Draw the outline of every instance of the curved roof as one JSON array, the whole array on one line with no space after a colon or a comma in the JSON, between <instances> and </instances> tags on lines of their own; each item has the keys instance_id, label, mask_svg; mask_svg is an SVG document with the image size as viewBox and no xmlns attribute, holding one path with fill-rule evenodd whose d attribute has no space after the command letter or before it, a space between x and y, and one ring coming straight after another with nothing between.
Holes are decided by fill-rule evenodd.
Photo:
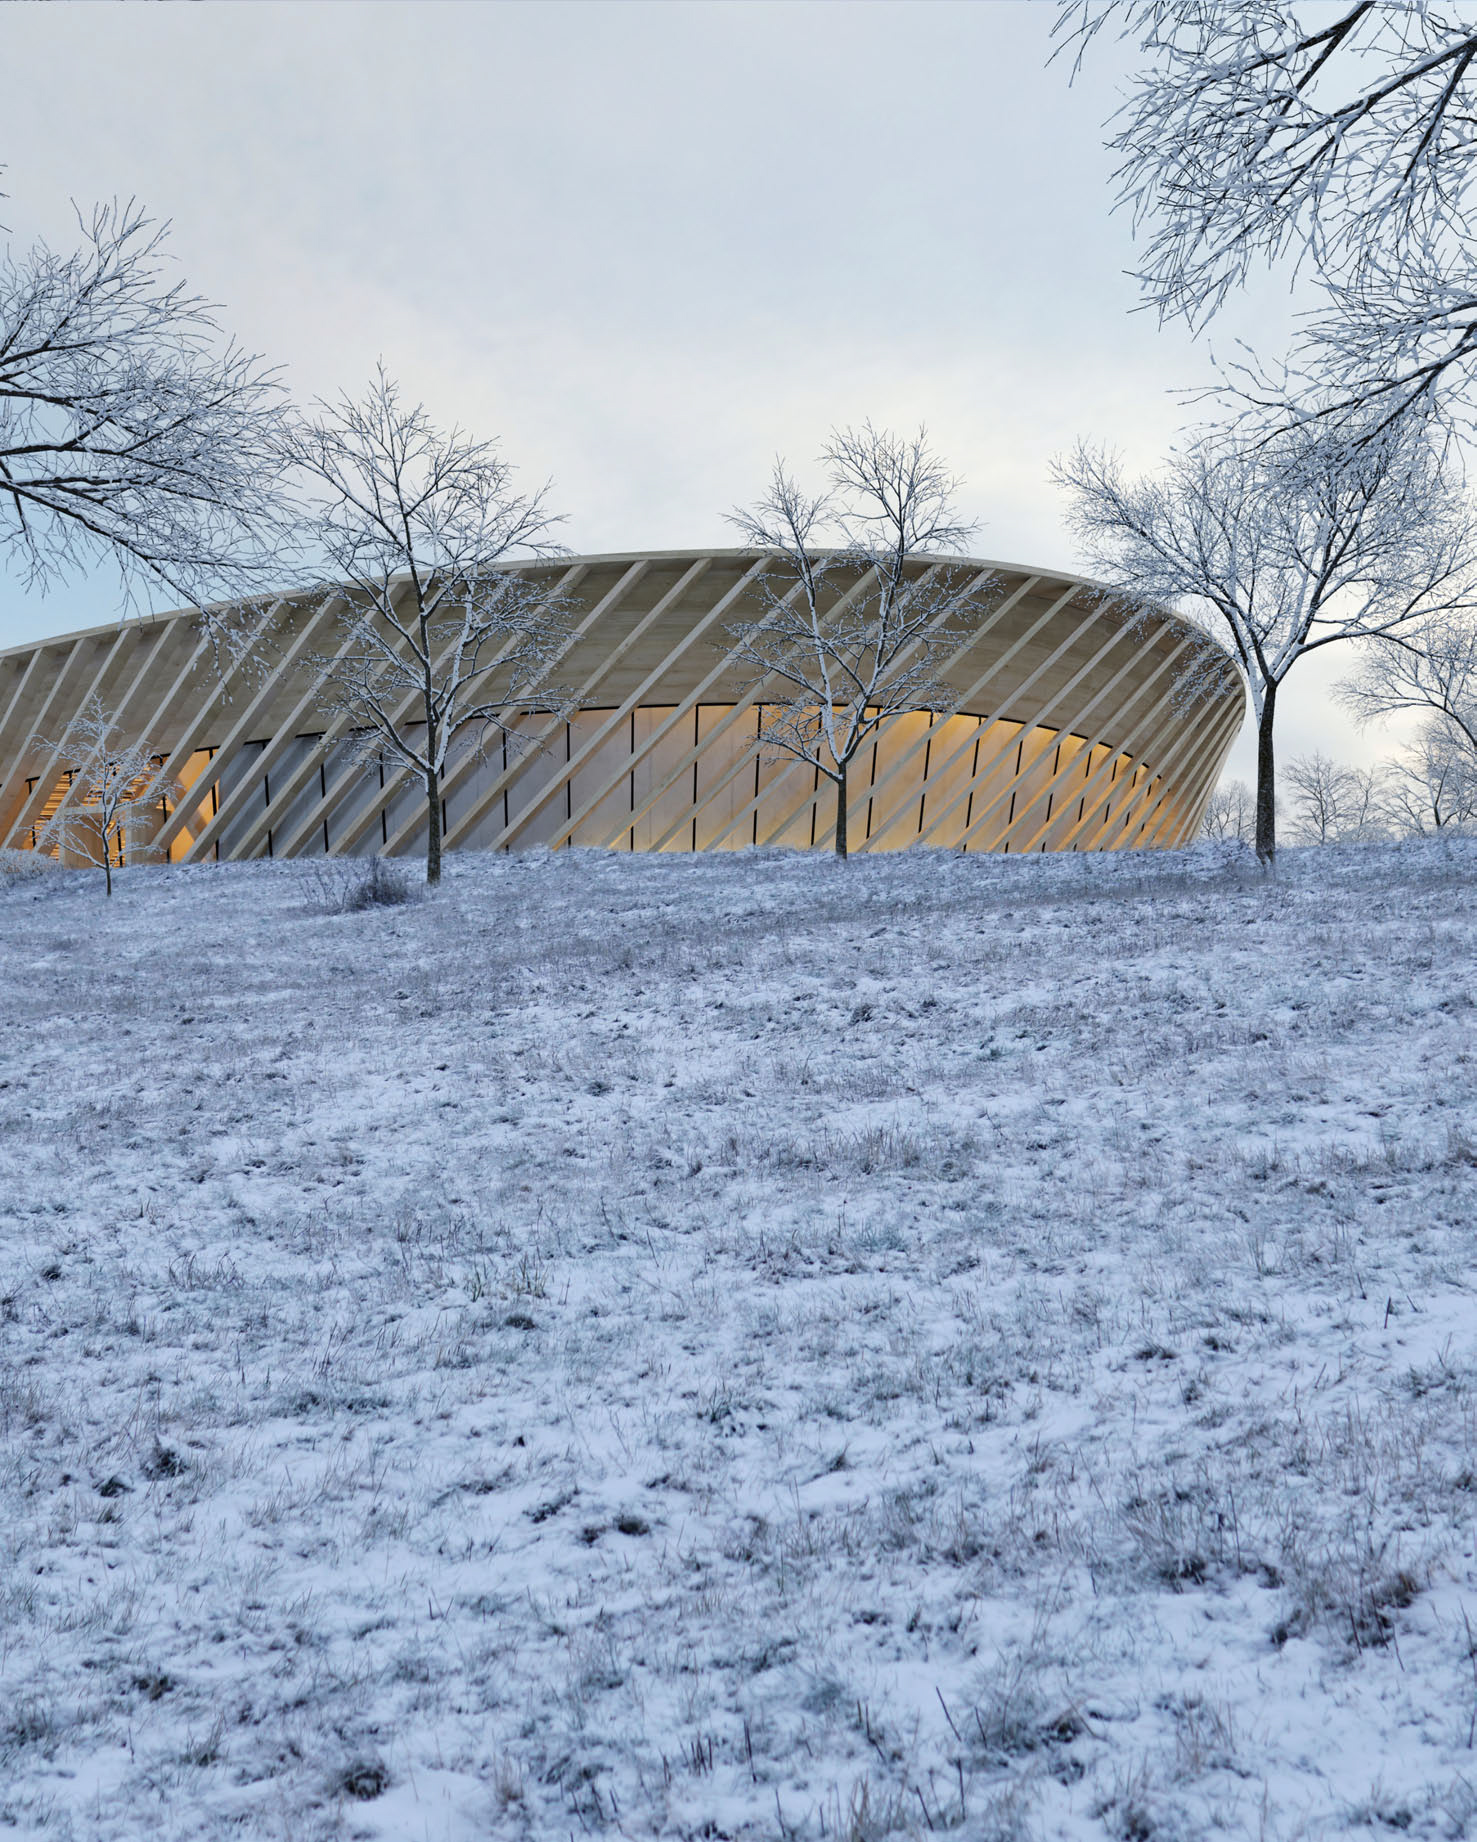
<instances>
[{"instance_id":1,"label":"curved roof","mask_svg":"<svg viewBox=\"0 0 1477 1842\"><path fill-rule=\"evenodd\" d=\"M917 569L942 563L974 575L966 597L979 614L931 675L954 693L948 716L1079 735L1094 749L1119 751L1155 772L1188 775L1182 806L1187 813L1202 799L1245 709L1241 681L1224 649L1182 617L1157 608L1133 608L1110 586L1067 572L975 558L919 558ZM267 749L262 775L289 740L335 729L324 714L321 659L333 650L334 610L319 588L294 591L274 604L249 668L230 667L194 609L106 624L0 652L0 844L15 836L41 795L27 787L47 752L35 738L56 741L88 697L97 696L125 731L177 762L201 750ZM734 653L731 629L765 607L756 585L766 557L750 548L568 555L509 563L508 570L550 582L570 608L571 632L556 664L560 703L603 713L601 733L638 708L680 712L755 702L754 668ZM849 584L844 552L834 579L838 596Z\"/></svg>"}]
</instances>

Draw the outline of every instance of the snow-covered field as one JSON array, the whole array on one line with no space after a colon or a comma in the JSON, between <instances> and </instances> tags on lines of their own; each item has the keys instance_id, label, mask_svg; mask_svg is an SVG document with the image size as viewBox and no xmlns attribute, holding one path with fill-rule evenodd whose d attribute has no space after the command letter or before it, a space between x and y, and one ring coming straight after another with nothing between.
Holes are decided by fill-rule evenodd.
<instances>
[{"instance_id":1,"label":"snow-covered field","mask_svg":"<svg viewBox=\"0 0 1477 1842\"><path fill-rule=\"evenodd\" d=\"M1477 843L1286 854L1272 883L1229 847L1155 858L457 857L435 900L337 915L312 864L126 871L109 905L94 874L0 878L0 1832L59 1838L875 1837L895 1833L1136 1838L1477 1833L1477 930Z\"/></svg>"}]
</instances>

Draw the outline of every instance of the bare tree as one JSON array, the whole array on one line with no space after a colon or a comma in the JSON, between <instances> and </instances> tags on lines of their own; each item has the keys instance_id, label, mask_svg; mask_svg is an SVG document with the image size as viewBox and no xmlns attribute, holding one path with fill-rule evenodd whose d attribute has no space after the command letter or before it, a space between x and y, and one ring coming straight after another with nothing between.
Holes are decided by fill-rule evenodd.
<instances>
[{"instance_id":1,"label":"bare tree","mask_svg":"<svg viewBox=\"0 0 1477 1842\"><path fill-rule=\"evenodd\" d=\"M1362 653L1356 671L1336 690L1336 696L1361 723L1370 723L1402 711L1426 712L1438 719L1448 736L1477 762L1477 596L1476 592L1466 604L1438 611L1412 628L1392 632Z\"/></svg>"},{"instance_id":2,"label":"bare tree","mask_svg":"<svg viewBox=\"0 0 1477 1842\"><path fill-rule=\"evenodd\" d=\"M0 259L0 553L9 553L27 582L44 587L56 577L109 560L119 568L127 592L149 577L196 605L243 590L272 552L278 509L279 439L286 412L281 390L256 359L221 341L209 306L164 276L164 230L131 204L101 207L81 223L82 247L60 254L42 243Z\"/></svg>"},{"instance_id":3,"label":"bare tree","mask_svg":"<svg viewBox=\"0 0 1477 1842\"><path fill-rule=\"evenodd\" d=\"M145 740L129 737L120 729L96 695L83 705L58 743L33 739L48 752L47 771L67 780L67 786L55 811L37 834L36 846L41 851L76 852L104 868L106 895L112 896L112 868L123 865L132 843L128 833L160 815L172 789L161 775L162 756Z\"/></svg>"},{"instance_id":4,"label":"bare tree","mask_svg":"<svg viewBox=\"0 0 1477 1842\"><path fill-rule=\"evenodd\" d=\"M556 554L545 488L528 495L513 490L513 469L491 444L435 428L422 406L408 408L382 367L361 402L345 397L294 433L289 450L311 494L301 540L324 567L319 604L333 609L341 643L315 662L324 675L324 702L348 714L367 751L398 759L424 782L427 811L426 882L440 881L443 822L441 786L453 740L509 733L518 716L555 695L544 682L563 633L562 611L543 588L509 565L517 556ZM403 721L400 712L409 702L417 716Z\"/></svg>"},{"instance_id":5,"label":"bare tree","mask_svg":"<svg viewBox=\"0 0 1477 1842\"><path fill-rule=\"evenodd\" d=\"M1477 303L1470 193L1477 98L1477 21L1428 0L1345 0L1333 8L1265 0L1071 0L1060 9L1056 30L1078 54L1106 27L1135 42L1142 59L1109 143L1120 155L1120 200L1149 231L1140 282L1158 311L1202 325L1258 260L1305 259L1325 304L1308 318L1295 369L1336 389L1319 407L1324 416L1354 411L1366 425L1371 405L1385 421L1447 387L1469 397L1477 370Z\"/></svg>"},{"instance_id":6,"label":"bare tree","mask_svg":"<svg viewBox=\"0 0 1477 1842\"><path fill-rule=\"evenodd\" d=\"M758 579L762 614L727 630L736 655L754 669L754 680L779 687L759 731L762 743L813 767L836 787L835 854L848 856L847 783L851 762L888 720L905 711L947 705L951 694L938 680L939 664L964 638L968 597L985 585L978 571L946 560L966 546L977 528L954 508L958 483L929 448L925 430L905 439L867 425L834 433L820 458L830 473L827 491L809 497L777 460L767 493L754 505L728 518L752 547L772 553L775 565Z\"/></svg>"},{"instance_id":7,"label":"bare tree","mask_svg":"<svg viewBox=\"0 0 1477 1842\"><path fill-rule=\"evenodd\" d=\"M1387 796L1386 771L1382 764L1350 768L1340 832L1340 842L1375 842L1388 837L1390 832Z\"/></svg>"},{"instance_id":8,"label":"bare tree","mask_svg":"<svg viewBox=\"0 0 1477 1842\"><path fill-rule=\"evenodd\" d=\"M1359 768L1344 764L1316 750L1309 754L1291 759L1284 776L1291 793L1295 841L1316 844L1368 842L1386 834L1383 775L1378 767Z\"/></svg>"},{"instance_id":9,"label":"bare tree","mask_svg":"<svg viewBox=\"0 0 1477 1842\"><path fill-rule=\"evenodd\" d=\"M1255 798L1252 788L1239 778L1218 783L1209 799L1202 818L1201 833L1205 839L1221 842L1239 841L1248 844L1253 842L1255 825Z\"/></svg>"},{"instance_id":10,"label":"bare tree","mask_svg":"<svg viewBox=\"0 0 1477 1842\"><path fill-rule=\"evenodd\" d=\"M1384 780L1384 807L1388 823L1403 836L1422 836L1455 828L1462 829L1477 823L1477 758L1464 736L1441 718L1432 716L1402 754L1386 765Z\"/></svg>"},{"instance_id":11,"label":"bare tree","mask_svg":"<svg viewBox=\"0 0 1477 1842\"><path fill-rule=\"evenodd\" d=\"M1363 651L1357 669L1335 694L1361 723L1371 723L1401 712L1419 712L1427 717L1421 731L1391 768L1392 815L1403 830L1422 833L1472 821L1477 793L1477 598L1466 607L1440 611L1411 630L1395 632Z\"/></svg>"},{"instance_id":12,"label":"bare tree","mask_svg":"<svg viewBox=\"0 0 1477 1842\"><path fill-rule=\"evenodd\" d=\"M1477 528L1462 496L1418 426L1405 422L1348 443L1306 422L1271 437L1210 431L1191 441L1156 477L1128 480L1114 455L1082 445L1055 473L1072 496L1070 523L1098 568L1144 604L1170 603L1228 642L1246 678L1258 731L1256 853L1269 866L1276 854L1275 722L1281 688L1300 659L1331 644L1397 634L1470 602L1477 563Z\"/></svg>"},{"instance_id":13,"label":"bare tree","mask_svg":"<svg viewBox=\"0 0 1477 1842\"><path fill-rule=\"evenodd\" d=\"M1291 791L1298 835L1301 841L1326 844L1338 838L1346 769L1319 750L1310 755L1295 757L1287 764L1284 778Z\"/></svg>"}]
</instances>

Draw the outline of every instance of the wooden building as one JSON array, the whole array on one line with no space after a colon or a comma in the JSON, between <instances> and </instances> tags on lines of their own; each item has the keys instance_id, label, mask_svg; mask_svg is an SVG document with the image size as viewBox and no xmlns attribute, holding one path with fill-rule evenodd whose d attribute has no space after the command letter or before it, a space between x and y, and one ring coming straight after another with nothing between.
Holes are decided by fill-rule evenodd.
<instances>
[{"instance_id":1,"label":"wooden building","mask_svg":"<svg viewBox=\"0 0 1477 1842\"><path fill-rule=\"evenodd\" d=\"M851 771L849 830L852 853L920 846L1015 852L1170 847L1190 841L1244 712L1244 692L1228 658L1196 628L1164 612L1130 612L1095 585L1062 573L973 561L969 629L938 671L950 705L893 717ZM777 756L757 740L767 690L731 651L733 623L757 616L755 576L766 565L751 552L708 551L562 558L512 566L556 590L569 610L568 640L555 667L563 709L521 715L516 746L496 731L460 736L443 785L446 847L501 850L574 845L629 850L712 850L766 845L829 848L834 832L834 789L811 768ZM322 693L322 661L334 647L334 608L320 596L300 596L276 606L265 664L226 665L193 611L129 621L0 652L0 848L50 848L73 787L58 764L77 714L94 697L126 734L155 750L171 792L134 831L128 854L188 862L306 854L413 854L425 847L425 790L394 762L367 761Z\"/></svg>"}]
</instances>

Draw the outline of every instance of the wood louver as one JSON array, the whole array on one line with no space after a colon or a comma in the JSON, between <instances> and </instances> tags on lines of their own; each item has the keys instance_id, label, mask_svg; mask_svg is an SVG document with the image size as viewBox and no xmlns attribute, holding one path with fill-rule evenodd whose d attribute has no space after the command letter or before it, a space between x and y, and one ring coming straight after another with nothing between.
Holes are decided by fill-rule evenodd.
<instances>
[{"instance_id":1,"label":"wood louver","mask_svg":"<svg viewBox=\"0 0 1477 1842\"><path fill-rule=\"evenodd\" d=\"M1125 609L1099 586L1057 572L975 562L968 625L940 674L950 706L892 717L852 771L848 812L852 853L918 846L1005 852L1161 848L1189 842L1245 710L1240 680L1215 644L1174 615ZM563 558L511 566L557 592L570 612L570 637L557 664L560 698L511 722L514 735L463 733L443 783L448 849L596 848L681 851L768 846L828 848L835 828L832 785L758 740L768 686L749 682L726 645L734 622L757 617L754 553L719 551ZM284 598L258 618L258 666L228 666L192 611L123 623L0 653L0 848L49 848L45 821L67 802L67 780L58 759L77 713L95 696L127 735L149 743L165 762L174 795L133 827L128 858L193 862L311 854L413 854L425 847L424 790L396 765L363 758L345 719L322 696L322 660L332 647L334 604L321 595Z\"/></svg>"}]
</instances>

